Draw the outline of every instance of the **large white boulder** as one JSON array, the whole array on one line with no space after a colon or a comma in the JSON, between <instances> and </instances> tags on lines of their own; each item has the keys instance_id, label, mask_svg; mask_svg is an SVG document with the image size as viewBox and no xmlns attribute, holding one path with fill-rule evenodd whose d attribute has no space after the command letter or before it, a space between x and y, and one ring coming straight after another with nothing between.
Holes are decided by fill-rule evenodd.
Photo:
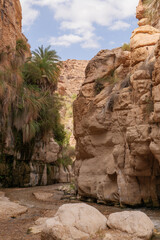
<instances>
[{"instance_id":1,"label":"large white boulder","mask_svg":"<svg viewBox=\"0 0 160 240\"><path fill-rule=\"evenodd\" d=\"M108 222L107 220L107 225L112 229L114 229L129 233L134 235L137 237L144 238L145 240L150 239L153 233L154 226L152 222L148 216L144 213L140 211L125 211L123 212L113 213L109 215Z\"/></svg>"},{"instance_id":2,"label":"large white boulder","mask_svg":"<svg viewBox=\"0 0 160 240\"><path fill-rule=\"evenodd\" d=\"M41 239L44 240L50 239L72 240L70 239L78 240L82 238L87 238L91 235L93 235L98 231L106 229L106 225L107 221L106 217L103 215L96 209L95 208L83 203L78 203L76 204L65 204L60 207L56 214L54 218L51 218L46 221L42 233Z\"/></svg>"}]
</instances>

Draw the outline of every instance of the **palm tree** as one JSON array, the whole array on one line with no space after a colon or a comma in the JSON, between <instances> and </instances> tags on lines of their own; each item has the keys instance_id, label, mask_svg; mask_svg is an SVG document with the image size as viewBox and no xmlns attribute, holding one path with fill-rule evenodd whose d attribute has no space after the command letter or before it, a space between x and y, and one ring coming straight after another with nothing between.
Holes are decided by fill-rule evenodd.
<instances>
[{"instance_id":1,"label":"palm tree","mask_svg":"<svg viewBox=\"0 0 160 240\"><path fill-rule=\"evenodd\" d=\"M40 85L47 88L48 87L53 90L57 89L56 88L59 75L60 71L60 62L55 50L50 50L50 46L49 46L46 48L43 47L43 45L34 51L32 51L32 56L30 60L33 63L40 69L42 77L41 80Z\"/></svg>"}]
</instances>

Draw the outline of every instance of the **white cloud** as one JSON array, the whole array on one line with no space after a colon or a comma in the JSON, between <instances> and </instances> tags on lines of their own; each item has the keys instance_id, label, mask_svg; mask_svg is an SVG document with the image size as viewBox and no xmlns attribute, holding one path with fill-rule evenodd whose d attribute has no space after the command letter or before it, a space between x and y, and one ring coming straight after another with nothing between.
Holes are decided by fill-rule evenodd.
<instances>
[{"instance_id":1,"label":"white cloud","mask_svg":"<svg viewBox=\"0 0 160 240\"><path fill-rule=\"evenodd\" d=\"M99 48L99 40L95 33L95 26L97 25L105 27L111 30L125 30L131 26L127 22L127 18L133 16L134 16L138 0L130 0L132 1L124 0L66 0L20 0L22 4L23 14L23 25L28 27L30 25L34 22L39 14L37 7L42 6L40 7L46 6L52 9L54 18L60 25L60 30L62 33L62 35L58 37L52 37L49 41L52 45L69 46L75 43L80 43L82 48Z\"/></svg>"},{"instance_id":2,"label":"white cloud","mask_svg":"<svg viewBox=\"0 0 160 240\"><path fill-rule=\"evenodd\" d=\"M114 22L111 27L108 28L111 30L123 30L123 31L129 28L131 25L123 21L119 20L119 21Z\"/></svg>"},{"instance_id":3,"label":"white cloud","mask_svg":"<svg viewBox=\"0 0 160 240\"><path fill-rule=\"evenodd\" d=\"M32 0L21 0L20 3L21 1L22 8L23 24L24 26L28 28L33 24L37 17L38 17L39 13L36 9L33 8L32 4Z\"/></svg>"},{"instance_id":4,"label":"white cloud","mask_svg":"<svg viewBox=\"0 0 160 240\"><path fill-rule=\"evenodd\" d=\"M52 37L50 38L49 43L54 46L63 46L67 47L71 45L72 44L82 42L83 39L81 39L83 38L77 35L69 34L71 35L65 35L58 37Z\"/></svg>"}]
</instances>

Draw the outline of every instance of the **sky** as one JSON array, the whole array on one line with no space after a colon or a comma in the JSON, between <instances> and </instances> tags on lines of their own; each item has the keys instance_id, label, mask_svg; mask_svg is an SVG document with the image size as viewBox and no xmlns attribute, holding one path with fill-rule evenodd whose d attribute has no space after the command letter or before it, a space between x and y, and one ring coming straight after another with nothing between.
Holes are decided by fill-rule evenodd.
<instances>
[{"instance_id":1,"label":"sky","mask_svg":"<svg viewBox=\"0 0 160 240\"><path fill-rule=\"evenodd\" d=\"M51 48L55 50L62 60L72 59L85 60L89 60L97 54L101 49L110 49L122 46L125 43L129 43L132 31L138 27L135 15L136 11L136 7L138 4L138 0L20 0L22 7L23 21L22 19L23 32L28 39L31 46L31 50L35 50L42 45L45 47L51 45Z\"/></svg>"}]
</instances>

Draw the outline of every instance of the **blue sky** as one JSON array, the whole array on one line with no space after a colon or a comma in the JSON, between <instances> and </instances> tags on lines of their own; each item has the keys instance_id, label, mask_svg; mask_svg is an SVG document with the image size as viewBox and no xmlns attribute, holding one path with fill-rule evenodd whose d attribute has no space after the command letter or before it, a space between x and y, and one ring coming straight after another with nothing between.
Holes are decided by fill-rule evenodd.
<instances>
[{"instance_id":1,"label":"blue sky","mask_svg":"<svg viewBox=\"0 0 160 240\"><path fill-rule=\"evenodd\" d=\"M102 49L110 49L121 46L125 42L129 42L132 31L137 27L137 20L135 17L136 7L138 4L138 0L63 0L20 0L22 6L23 20L23 32L28 39L32 50L43 44L45 46L51 45L56 51L62 60L71 59L90 59Z\"/></svg>"}]
</instances>

